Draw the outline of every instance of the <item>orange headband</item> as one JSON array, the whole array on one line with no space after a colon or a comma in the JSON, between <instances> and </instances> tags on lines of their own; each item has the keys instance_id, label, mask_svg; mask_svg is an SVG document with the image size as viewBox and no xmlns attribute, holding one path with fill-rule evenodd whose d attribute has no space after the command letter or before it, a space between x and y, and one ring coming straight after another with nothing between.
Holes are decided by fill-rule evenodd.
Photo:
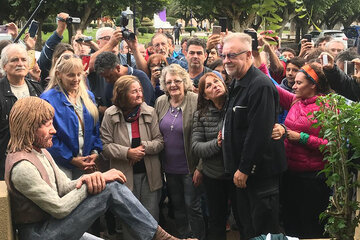
<instances>
[{"instance_id":1,"label":"orange headband","mask_svg":"<svg viewBox=\"0 0 360 240\"><path fill-rule=\"evenodd\" d=\"M319 80L319 78L315 71L312 69L310 65L304 65L299 71L304 73L314 84L317 84Z\"/></svg>"}]
</instances>

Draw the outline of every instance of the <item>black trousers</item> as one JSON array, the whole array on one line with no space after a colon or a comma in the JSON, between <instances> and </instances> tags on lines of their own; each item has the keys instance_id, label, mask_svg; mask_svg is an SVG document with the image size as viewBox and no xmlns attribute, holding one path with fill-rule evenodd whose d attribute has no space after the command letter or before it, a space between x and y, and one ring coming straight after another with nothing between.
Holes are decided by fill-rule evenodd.
<instances>
[{"instance_id":1,"label":"black trousers","mask_svg":"<svg viewBox=\"0 0 360 240\"><path fill-rule=\"evenodd\" d=\"M324 237L324 223L319 221L319 214L325 210L329 202L331 190L325 183L326 179L323 174L318 175L318 171L314 172L305 172L301 173L288 171L284 174L281 191L281 202L283 207L284 227L287 235L302 238L320 238Z\"/></svg>"},{"instance_id":2,"label":"black trousers","mask_svg":"<svg viewBox=\"0 0 360 240\"><path fill-rule=\"evenodd\" d=\"M229 201L233 202L235 198L234 194L235 186L233 183L232 179L219 179L211 178L203 174L203 182L205 189L206 193L209 212L208 231L207 240L226 240L226 223L228 215L228 211ZM231 204L234 212L236 212L235 204Z\"/></svg>"},{"instance_id":3,"label":"black trousers","mask_svg":"<svg viewBox=\"0 0 360 240\"><path fill-rule=\"evenodd\" d=\"M236 188L236 201L238 213L238 217L240 222L240 239L245 240L265 234L270 233L280 233L279 220L279 189L280 175L275 175L277 176L265 177L249 176L247 183L247 187L243 189L239 188Z\"/></svg>"}]
</instances>

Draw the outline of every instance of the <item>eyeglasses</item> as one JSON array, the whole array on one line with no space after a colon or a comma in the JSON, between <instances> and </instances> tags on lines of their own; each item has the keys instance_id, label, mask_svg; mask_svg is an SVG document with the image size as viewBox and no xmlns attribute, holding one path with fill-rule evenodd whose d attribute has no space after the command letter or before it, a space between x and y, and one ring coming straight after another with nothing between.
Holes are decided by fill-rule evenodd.
<instances>
[{"instance_id":1,"label":"eyeglasses","mask_svg":"<svg viewBox=\"0 0 360 240\"><path fill-rule=\"evenodd\" d=\"M176 80L172 81L168 81L164 83L168 86L172 85L172 83L173 83L178 86L179 85L184 81L181 80Z\"/></svg>"},{"instance_id":2,"label":"eyeglasses","mask_svg":"<svg viewBox=\"0 0 360 240\"><path fill-rule=\"evenodd\" d=\"M98 40L102 40L109 41L111 37L112 36L104 36L99 38L98 39Z\"/></svg>"},{"instance_id":3,"label":"eyeglasses","mask_svg":"<svg viewBox=\"0 0 360 240\"><path fill-rule=\"evenodd\" d=\"M238 56L244 53L247 53L248 51L249 50L245 50L238 53L234 53L222 54L218 55L224 60L225 60L227 56L228 59L234 59Z\"/></svg>"}]
</instances>

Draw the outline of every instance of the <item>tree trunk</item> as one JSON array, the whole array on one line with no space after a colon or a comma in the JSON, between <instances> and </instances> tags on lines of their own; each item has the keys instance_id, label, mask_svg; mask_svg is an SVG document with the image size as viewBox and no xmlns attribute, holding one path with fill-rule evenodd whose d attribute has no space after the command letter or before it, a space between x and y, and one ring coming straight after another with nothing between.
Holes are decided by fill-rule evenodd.
<instances>
[{"instance_id":1,"label":"tree trunk","mask_svg":"<svg viewBox=\"0 0 360 240\"><path fill-rule=\"evenodd\" d=\"M255 13L249 14L245 19L242 15L242 13L240 13L229 15L231 19L232 17L233 30L236 32L241 32L245 29L249 28L254 21L256 17L256 15Z\"/></svg>"},{"instance_id":2,"label":"tree trunk","mask_svg":"<svg viewBox=\"0 0 360 240\"><path fill-rule=\"evenodd\" d=\"M38 27L37 37L35 46L35 50L37 51L41 51L42 49L43 44L42 43L42 28L44 21L43 19L38 19L39 24Z\"/></svg>"},{"instance_id":3,"label":"tree trunk","mask_svg":"<svg viewBox=\"0 0 360 240\"><path fill-rule=\"evenodd\" d=\"M259 16L256 16L254 23L250 26L257 31L259 28L263 20L263 18Z\"/></svg>"},{"instance_id":4,"label":"tree trunk","mask_svg":"<svg viewBox=\"0 0 360 240\"><path fill-rule=\"evenodd\" d=\"M296 25L296 38L295 42L297 43L301 40L300 36L301 32L301 25L300 27L297 23Z\"/></svg>"},{"instance_id":5,"label":"tree trunk","mask_svg":"<svg viewBox=\"0 0 360 240\"><path fill-rule=\"evenodd\" d=\"M96 3L92 4L92 2L91 1L89 6L89 4L86 5L81 18L81 22L79 26L79 29L84 30L86 28L88 21L88 20L90 16L92 8L93 10L93 5L96 5L94 4Z\"/></svg>"}]
</instances>

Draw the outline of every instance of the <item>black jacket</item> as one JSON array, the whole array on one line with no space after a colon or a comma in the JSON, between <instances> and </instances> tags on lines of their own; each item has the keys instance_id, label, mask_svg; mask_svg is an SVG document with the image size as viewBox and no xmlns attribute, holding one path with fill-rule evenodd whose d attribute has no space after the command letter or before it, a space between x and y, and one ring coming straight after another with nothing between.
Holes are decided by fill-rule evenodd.
<instances>
[{"instance_id":1,"label":"black jacket","mask_svg":"<svg viewBox=\"0 0 360 240\"><path fill-rule=\"evenodd\" d=\"M4 179L6 152L7 146L10 138L9 127L9 114L12 107L17 100L15 96L11 91L10 85L8 80L6 76L0 80L0 118L1 116L0 125L0 180ZM30 95L33 96L38 96L42 93L43 89L39 83L35 81L25 78L25 81L28 86Z\"/></svg>"},{"instance_id":2,"label":"black jacket","mask_svg":"<svg viewBox=\"0 0 360 240\"><path fill-rule=\"evenodd\" d=\"M337 93L353 101L355 101L359 102L360 100L360 86L358 82L353 78L349 76L342 71L335 65L333 69L329 70L324 69L324 72L329 83L331 88Z\"/></svg>"},{"instance_id":3,"label":"black jacket","mask_svg":"<svg viewBox=\"0 0 360 240\"><path fill-rule=\"evenodd\" d=\"M286 160L283 140L275 140L271 139L272 130L274 125L277 121L277 117L279 109L279 97L276 89L271 80L256 67L252 66L241 80L234 79L230 86L229 93L229 98L226 106L223 133L224 138L223 142L224 166L226 172L232 174L238 169L243 173L263 177L274 176L286 170Z\"/></svg>"}]
</instances>

